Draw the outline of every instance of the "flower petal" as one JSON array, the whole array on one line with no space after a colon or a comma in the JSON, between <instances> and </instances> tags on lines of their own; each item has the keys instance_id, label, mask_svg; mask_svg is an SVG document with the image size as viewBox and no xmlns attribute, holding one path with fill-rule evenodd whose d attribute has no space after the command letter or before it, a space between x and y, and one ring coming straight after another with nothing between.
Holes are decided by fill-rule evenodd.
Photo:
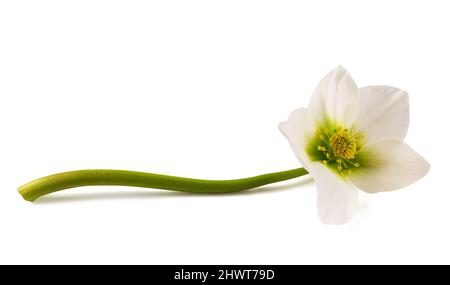
<instances>
[{"instance_id":1,"label":"flower petal","mask_svg":"<svg viewBox=\"0 0 450 285\"><path fill-rule=\"evenodd\" d=\"M293 111L290 115L288 121L283 122L278 125L280 130L288 140L295 154L303 165L305 161L309 160L305 152L306 136L306 113L307 113L305 108L300 108Z\"/></svg>"},{"instance_id":2,"label":"flower petal","mask_svg":"<svg viewBox=\"0 0 450 285\"><path fill-rule=\"evenodd\" d=\"M313 94L308 107L308 119L313 123L323 123L326 118L349 127L353 123L358 113L358 109L359 105L358 101L357 86L348 72L343 67L339 66L337 68L330 72L320 81Z\"/></svg>"},{"instance_id":3,"label":"flower petal","mask_svg":"<svg viewBox=\"0 0 450 285\"><path fill-rule=\"evenodd\" d=\"M422 156L417 153L409 146L401 141L387 140L370 145L368 150L373 158L371 164L354 172L350 177L355 186L369 193L374 193L382 191L390 191L402 188L411 184L426 175L429 169L429 164Z\"/></svg>"},{"instance_id":4,"label":"flower petal","mask_svg":"<svg viewBox=\"0 0 450 285\"><path fill-rule=\"evenodd\" d=\"M369 144L385 140L403 140L407 133L409 122L409 102L407 92L390 86L367 86L359 89L360 103L359 113L356 122L356 127L364 133L366 141Z\"/></svg>"},{"instance_id":5,"label":"flower petal","mask_svg":"<svg viewBox=\"0 0 450 285\"><path fill-rule=\"evenodd\" d=\"M359 201L357 189L352 185L350 181L338 176L321 163L315 162L309 165L309 170L316 183L317 189L317 200L319 217L324 224L334 224L336 225L343 224L351 220L357 211L359 206Z\"/></svg>"}]
</instances>

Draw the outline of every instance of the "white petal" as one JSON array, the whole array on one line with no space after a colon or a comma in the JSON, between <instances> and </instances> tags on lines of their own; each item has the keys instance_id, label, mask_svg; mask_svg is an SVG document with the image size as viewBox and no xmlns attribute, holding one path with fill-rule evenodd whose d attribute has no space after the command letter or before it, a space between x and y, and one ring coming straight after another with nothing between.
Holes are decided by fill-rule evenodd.
<instances>
[{"instance_id":1,"label":"white petal","mask_svg":"<svg viewBox=\"0 0 450 285\"><path fill-rule=\"evenodd\" d=\"M278 125L280 130L288 140L295 154L302 164L303 164L310 159L307 156L305 151L306 139L306 130L305 132L306 124L306 108L300 108L293 111L290 115L288 121L283 122Z\"/></svg>"},{"instance_id":2,"label":"white petal","mask_svg":"<svg viewBox=\"0 0 450 285\"><path fill-rule=\"evenodd\" d=\"M385 86L368 86L358 90L360 98L360 105L358 117L356 121L357 128L363 132L367 141L369 144L384 140L403 140L407 133L409 122L409 102L407 92L393 87Z\"/></svg>"},{"instance_id":3,"label":"white petal","mask_svg":"<svg viewBox=\"0 0 450 285\"><path fill-rule=\"evenodd\" d=\"M351 183L350 181L340 177L325 166L317 161L309 165L309 170L315 181L317 188L317 200L319 217L324 224L343 224L351 220L357 211L359 206L359 202L357 190Z\"/></svg>"},{"instance_id":4,"label":"white petal","mask_svg":"<svg viewBox=\"0 0 450 285\"><path fill-rule=\"evenodd\" d=\"M369 150L372 154L374 160L373 164L354 172L350 178L357 187L367 192L372 193L383 191L390 191L402 188L411 184L426 175L429 169L429 164L422 156L417 153L408 145L400 141L389 140L376 143L369 146Z\"/></svg>"},{"instance_id":5,"label":"white petal","mask_svg":"<svg viewBox=\"0 0 450 285\"><path fill-rule=\"evenodd\" d=\"M359 107L357 89L356 85L349 73L343 68L339 66L324 77L317 86L313 94L308 107L308 119L313 123L320 123L327 119L343 124L346 126L351 126L357 116Z\"/></svg>"}]
</instances>

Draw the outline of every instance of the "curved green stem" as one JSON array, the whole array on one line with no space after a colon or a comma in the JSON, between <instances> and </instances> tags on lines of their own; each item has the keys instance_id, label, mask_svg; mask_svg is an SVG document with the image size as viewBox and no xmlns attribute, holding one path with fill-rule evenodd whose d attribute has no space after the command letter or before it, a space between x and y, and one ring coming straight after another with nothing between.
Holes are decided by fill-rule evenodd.
<instances>
[{"instance_id":1,"label":"curved green stem","mask_svg":"<svg viewBox=\"0 0 450 285\"><path fill-rule=\"evenodd\" d=\"M18 190L25 200L32 201L47 194L66 189L85 186L107 185L128 186L162 189L195 193L225 193L243 191L272 183L291 179L302 176L308 173L303 167L285 171L265 174L246 178L230 180L204 180L141 172L118 170L97 169L72 171L52 175L32 181L18 188Z\"/></svg>"}]
</instances>

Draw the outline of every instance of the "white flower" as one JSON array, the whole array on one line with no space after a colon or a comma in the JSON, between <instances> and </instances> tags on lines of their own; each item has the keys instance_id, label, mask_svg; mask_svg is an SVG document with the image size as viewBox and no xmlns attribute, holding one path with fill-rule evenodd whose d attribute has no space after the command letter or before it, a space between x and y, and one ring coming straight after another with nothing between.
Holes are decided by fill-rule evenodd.
<instances>
[{"instance_id":1,"label":"white flower","mask_svg":"<svg viewBox=\"0 0 450 285\"><path fill-rule=\"evenodd\" d=\"M315 180L317 187L318 214L324 224L342 224L348 222L357 211L359 202L357 188L369 193L394 190L407 186L424 176L429 170L428 162L403 141L409 125L409 115L408 94L404 91L390 86L373 86L358 88L347 71L339 66L328 74L321 80L313 94L308 107L295 110L290 115L288 121L280 123L280 129L288 140L296 155Z\"/></svg>"}]
</instances>

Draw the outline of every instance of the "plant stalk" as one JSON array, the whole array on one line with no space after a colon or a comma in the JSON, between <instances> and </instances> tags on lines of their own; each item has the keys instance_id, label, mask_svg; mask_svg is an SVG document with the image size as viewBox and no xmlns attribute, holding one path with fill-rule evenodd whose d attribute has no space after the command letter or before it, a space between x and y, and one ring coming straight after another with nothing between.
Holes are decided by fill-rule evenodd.
<instances>
[{"instance_id":1,"label":"plant stalk","mask_svg":"<svg viewBox=\"0 0 450 285\"><path fill-rule=\"evenodd\" d=\"M181 177L150 173L120 170L97 169L81 170L60 173L40 178L30 182L18 188L18 191L26 201L33 201L45 195L61 190L79 187L88 186L113 185L118 186L128 186L160 189L196 193L205 193L209 194L237 192L251 189L265 185L295 178L308 174L304 167L290 170L266 174L245 178L229 180L208 180L187 178Z\"/></svg>"}]
</instances>

